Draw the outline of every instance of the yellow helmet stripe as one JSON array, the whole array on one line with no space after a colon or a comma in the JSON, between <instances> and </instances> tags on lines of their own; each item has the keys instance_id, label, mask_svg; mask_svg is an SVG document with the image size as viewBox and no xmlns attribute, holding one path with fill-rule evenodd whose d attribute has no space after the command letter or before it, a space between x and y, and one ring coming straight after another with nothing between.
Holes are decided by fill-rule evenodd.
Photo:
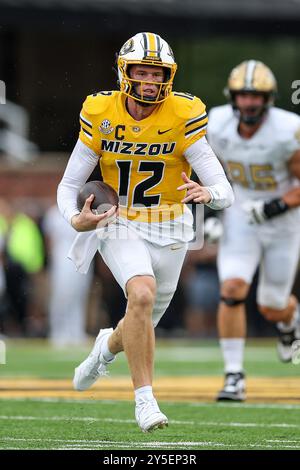
<instances>
[{"instance_id":1,"label":"yellow helmet stripe","mask_svg":"<svg viewBox=\"0 0 300 470\"><path fill-rule=\"evenodd\" d=\"M148 51L147 56L150 57L157 57L157 48L156 44L155 35L152 33L147 33L146 36L147 36L148 48L147 47Z\"/></svg>"},{"instance_id":2,"label":"yellow helmet stripe","mask_svg":"<svg viewBox=\"0 0 300 470\"><path fill-rule=\"evenodd\" d=\"M247 66L245 76L245 87L248 88L252 88L253 85L254 75L255 70L257 63L255 60L250 60L247 62Z\"/></svg>"}]
</instances>

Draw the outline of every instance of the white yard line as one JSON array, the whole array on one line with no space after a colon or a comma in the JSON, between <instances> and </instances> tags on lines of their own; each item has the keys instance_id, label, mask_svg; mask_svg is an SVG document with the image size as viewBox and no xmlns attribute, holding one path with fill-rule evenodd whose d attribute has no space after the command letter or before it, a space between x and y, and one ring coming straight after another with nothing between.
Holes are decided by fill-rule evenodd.
<instances>
[{"instance_id":1,"label":"white yard line","mask_svg":"<svg viewBox=\"0 0 300 470\"><path fill-rule=\"evenodd\" d=\"M153 441L147 442L127 441L113 441L73 439L62 439L40 438L17 438L5 437L0 440L8 443L0 448L17 449L21 448L16 446L16 442L33 443L37 442L55 444L50 448L57 449L72 449L76 450L78 449L101 450L115 446L126 449L138 448L153 449L175 448L182 449L187 448L204 447L208 446L213 447L221 447L223 448L236 447L236 444L230 444L222 442L206 441L180 441L176 442L168 441ZM298 449L300 448L300 442L297 446L286 444L295 441L273 440L267 440L266 444L258 443L249 443L243 447L249 447L256 448L260 447L274 449L279 447L277 446L271 445L270 442L279 443L281 448ZM9 442L14 443L14 446L10 446ZM60 447L55 446L56 442Z\"/></svg>"},{"instance_id":2,"label":"white yard line","mask_svg":"<svg viewBox=\"0 0 300 470\"><path fill-rule=\"evenodd\" d=\"M300 410L300 404L283 404L261 403L208 403L204 403L200 402L198 403L195 402L191 403L186 403L187 406L194 407L204 407L204 408L209 406L225 408L235 408L244 409L242 408L251 409L273 409L296 410Z\"/></svg>"},{"instance_id":3,"label":"white yard line","mask_svg":"<svg viewBox=\"0 0 300 470\"><path fill-rule=\"evenodd\" d=\"M134 419L101 418L93 417L54 416L48 417L40 416L20 415L0 415L0 420L17 421L63 421L70 422L74 421L83 422L101 422L125 424L135 423ZM260 428L289 428L298 429L300 428L300 424L288 423L267 423L245 422L227 422L205 421L183 420L171 420L169 424L174 425L207 426L220 427L237 427Z\"/></svg>"},{"instance_id":4,"label":"white yard line","mask_svg":"<svg viewBox=\"0 0 300 470\"><path fill-rule=\"evenodd\" d=\"M296 443L300 444L300 439L292 440L273 439L269 439L267 440L266 441L266 442L275 443Z\"/></svg>"},{"instance_id":5,"label":"white yard line","mask_svg":"<svg viewBox=\"0 0 300 470\"><path fill-rule=\"evenodd\" d=\"M167 406L178 406L179 403L189 407L201 407L205 408L212 407L216 409L218 408L259 409L269 409L300 410L300 404L286 404L254 403L220 403L210 402L212 403L204 402L188 402L168 401ZM12 398L0 398L0 401L21 402L30 402L53 403L83 404L86 404L94 406L100 404L112 404L128 402L132 403L132 400L117 400L87 399L73 399L49 397L38 397L22 398L18 397Z\"/></svg>"},{"instance_id":6,"label":"white yard line","mask_svg":"<svg viewBox=\"0 0 300 470\"><path fill-rule=\"evenodd\" d=\"M206 441L179 441L175 442L171 441L151 441L147 442L121 441L96 440L78 439L65 439L43 438L23 438L3 437L5 438L0 438L0 440L18 442L18 441L23 442L31 441L36 442L62 442L67 444L76 445L84 445L88 444L97 445L137 445L145 447L149 445L153 446L168 445L177 445L175 446L183 445L187 446L206 445L214 445L223 446L227 444L222 443Z\"/></svg>"}]
</instances>

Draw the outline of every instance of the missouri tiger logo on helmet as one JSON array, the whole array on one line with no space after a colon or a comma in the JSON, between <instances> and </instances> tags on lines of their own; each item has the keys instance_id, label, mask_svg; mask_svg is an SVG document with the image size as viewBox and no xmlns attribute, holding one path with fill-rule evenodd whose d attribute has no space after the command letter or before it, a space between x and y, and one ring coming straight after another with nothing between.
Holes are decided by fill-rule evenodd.
<instances>
[{"instance_id":1,"label":"missouri tiger logo on helmet","mask_svg":"<svg viewBox=\"0 0 300 470\"><path fill-rule=\"evenodd\" d=\"M120 90L126 95L131 97L140 102L149 104L149 102L154 104L163 102L171 93L174 78L177 68L172 50L168 43L157 34L148 32L142 32L129 39L122 47L119 53L117 61ZM147 65L163 67L165 74L163 83L154 83L160 88L156 98L142 97L135 92L136 85L152 82L148 82L137 80L133 80L130 76L129 70L131 65Z\"/></svg>"},{"instance_id":2,"label":"missouri tiger logo on helmet","mask_svg":"<svg viewBox=\"0 0 300 470\"><path fill-rule=\"evenodd\" d=\"M252 60L247 60L235 67L231 72L228 79L227 85L224 91L225 96L229 99L234 109L237 109L235 101L235 98L238 93L249 93L262 95L264 98L264 106L263 106L260 114L249 120L248 124L255 124L260 119L262 115L268 108L270 106L274 104L274 100L277 92L277 82L270 68L260 61Z\"/></svg>"}]
</instances>

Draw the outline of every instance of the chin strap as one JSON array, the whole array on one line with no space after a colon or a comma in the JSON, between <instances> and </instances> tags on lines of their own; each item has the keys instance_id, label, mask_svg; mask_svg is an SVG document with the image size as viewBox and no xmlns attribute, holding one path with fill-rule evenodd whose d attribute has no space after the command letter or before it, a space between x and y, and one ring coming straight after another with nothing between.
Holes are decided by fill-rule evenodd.
<instances>
[{"instance_id":1,"label":"chin strap","mask_svg":"<svg viewBox=\"0 0 300 470\"><path fill-rule=\"evenodd\" d=\"M243 123L248 125L249 126L253 126L260 122L263 118L268 108L265 106L264 106L259 114L255 116L243 116L240 111L236 106L233 106L234 113L235 113L240 122L244 122Z\"/></svg>"},{"instance_id":2,"label":"chin strap","mask_svg":"<svg viewBox=\"0 0 300 470\"><path fill-rule=\"evenodd\" d=\"M139 102L138 103L138 104L143 107L148 107L153 105L156 104L155 101L155 99L148 97L150 98L144 97L143 99L146 101L140 101L142 98L140 94L139 96L136 92L133 91L131 94L132 98Z\"/></svg>"}]
</instances>

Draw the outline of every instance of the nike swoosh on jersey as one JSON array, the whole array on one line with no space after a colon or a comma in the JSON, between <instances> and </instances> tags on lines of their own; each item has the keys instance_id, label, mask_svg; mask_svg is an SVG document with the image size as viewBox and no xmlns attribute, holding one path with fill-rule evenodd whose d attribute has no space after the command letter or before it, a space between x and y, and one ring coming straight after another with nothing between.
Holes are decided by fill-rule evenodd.
<instances>
[{"instance_id":1,"label":"nike swoosh on jersey","mask_svg":"<svg viewBox=\"0 0 300 470\"><path fill-rule=\"evenodd\" d=\"M162 131L160 130L158 130L158 134L160 135L170 131L172 128Z\"/></svg>"}]
</instances>

